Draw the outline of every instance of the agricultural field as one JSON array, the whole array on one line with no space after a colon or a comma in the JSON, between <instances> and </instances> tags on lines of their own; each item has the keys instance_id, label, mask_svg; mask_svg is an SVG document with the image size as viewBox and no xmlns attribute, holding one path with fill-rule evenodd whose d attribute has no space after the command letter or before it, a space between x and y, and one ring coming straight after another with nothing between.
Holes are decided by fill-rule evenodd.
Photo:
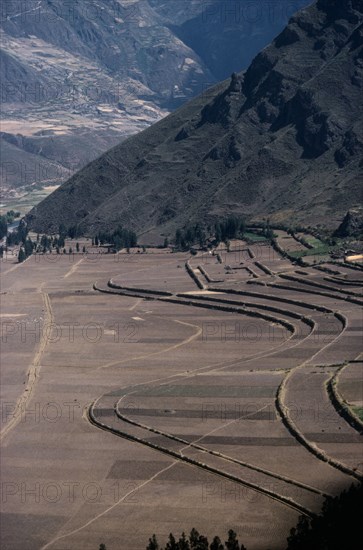
<instances>
[{"instance_id":1,"label":"agricultural field","mask_svg":"<svg viewBox=\"0 0 363 550\"><path fill-rule=\"evenodd\" d=\"M97 254L88 241L79 241L90 253L31 256L21 265L10 256L2 260L1 315L2 346L1 397L2 546L8 550L95 550L103 542L109 550L144 550L153 532L164 545L170 531L177 535L194 527L210 537L234 529L247 550L280 550L286 547L286 538L300 516L318 513L326 495L335 495L363 477L362 355L361 342L362 270L334 265L334 274L311 267L299 268L274 250L267 242L232 241L230 247L195 255L150 248L144 253ZM75 242L67 242L65 246L75 248Z\"/></svg>"},{"instance_id":2,"label":"agricultural field","mask_svg":"<svg viewBox=\"0 0 363 550\"><path fill-rule=\"evenodd\" d=\"M275 230L274 232L276 236L278 245L292 258L297 260L298 259L303 258L305 263L312 265L318 263L329 261L331 253L339 247L329 245L321 241L312 235L305 233L297 233L293 236L282 230Z\"/></svg>"},{"instance_id":3,"label":"agricultural field","mask_svg":"<svg viewBox=\"0 0 363 550\"><path fill-rule=\"evenodd\" d=\"M6 199L6 204L1 205L0 210L0 214L3 215L8 211L12 209L20 212L22 217L26 215L30 210L38 204L59 186L54 186L44 186L46 187L39 186L21 194L16 192L14 192L15 197Z\"/></svg>"}]
</instances>

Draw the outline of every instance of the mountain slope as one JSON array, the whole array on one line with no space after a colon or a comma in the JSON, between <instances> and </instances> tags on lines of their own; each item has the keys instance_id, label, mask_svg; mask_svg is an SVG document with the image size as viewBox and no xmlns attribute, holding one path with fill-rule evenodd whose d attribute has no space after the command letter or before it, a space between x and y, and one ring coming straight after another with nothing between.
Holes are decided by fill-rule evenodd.
<instances>
[{"instance_id":1,"label":"mountain slope","mask_svg":"<svg viewBox=\"0 0 363 550\"><path fill-rule=\"evenodd\" d=\"M17 138L20 160L29 173L34 172L37 164L44 164L48 148L56 154L59 143L60 155L54 159L60 166L58 183L65 180L61 175L69 171L68 155L63 156L63 144L67 144L74 157L74 172L123 139L147 127L234 70L245 68L256 53L278 33L286 22L288 11L279 9L271 12L271 0L259 0L259 13L250 10L251 0L239 0L232 3L239 8L236 13L228 13L232 0L74 0L68 3L61 0L15 0L3 2L1 16L1 36L2 52L0 57L2 117L2 131ZM2 193L6 196L18 189L22 192L29 190L35 185L47 184L47 177L30 180L24 186L22 178L13 177L14 168L6 146L3 152L3 169L0 174ZM28 158L21 148L24 137L35 149L48 138L53 141L50 147L43 147L43 155ZM307 4L310 0L296 0L290 4L290 11ZM92 142L92 151L84 144Z\"/></svg>"},{"instance_id":2,"label":"mountain slope","mask_svg":"<svg viewBox=\"0 0 363 550\"><path fill-rule=\"evenodd\" d=\"M210 221L220 216L235 212L254 220L269 217L273 220L336 227L348 209L357 204L361 199L363 137L362 112L363 62L362 55L363 29L363 0L319 0L292 18L284 31L254 59L247 71L219 84L157 124L113 149L72 178L31 212L27 219L31 227L39 231L57 230L59 222L70 226L78 223L83 230L90 233L122 223L142 233L149 232L168 233L190 221Z\"/></svg>"}]
</instances>

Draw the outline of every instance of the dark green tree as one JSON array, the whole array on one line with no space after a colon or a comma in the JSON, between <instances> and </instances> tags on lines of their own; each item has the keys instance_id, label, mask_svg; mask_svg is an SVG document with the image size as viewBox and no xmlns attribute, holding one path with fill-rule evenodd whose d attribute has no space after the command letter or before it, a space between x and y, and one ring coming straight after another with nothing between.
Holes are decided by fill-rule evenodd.
<instances>
[{"instance_id":1,"label":"dark green tree","mask_svg":"<svg viewBox=\"0 0 363 550\"><path fill-rule=\"evenodd\" d=\"M190 547L188 539L186 537L185 533L183 532L178 542L178 550L190 550Z\"/></svg>"},{"instance_id":2,"label":"dark green tree","mask_svg":"<svg viewBox=\"0 0 363 550\"><path fill-rule=\"evenodd\" d=\"M132 247L136 247L137 245L137 236L135 232L131 232L130 235L130 246Z\"/></svg>"},{"instance_id":3,"label":"dark green tree","mask_svg":"<svg viewBox=\"0 0 363 550\"><path fill-rule=\"evenodd\" d=\"M169 538L169 539L165 548L165 550L178 550L178 546L175 538L172 533L170 533Z\"/></svg>"},{"instance_id":4,"label":"dark green tree","mask_svg":"<svg viewBox=\"0 0 363 550\"><path fill-rule=\"evenodd\" d=\"M315 550L316 547L313 540L313 535L310 530L310 522L306 516L300 516L298 523L296 527L291 529L290 533L290 537L287 538L289 545L289 550L298 550L301 548L307 548L307 544L311 550Z\"/></svg>"},{"instance_id":5,"label":"dark green tree","mask_svg":"<svg viewBox=\"0 0 363 550\"><path fill-rule=\"evenodd\" d=\"M58 229L59 236L64 237L66 237L67 233L67 230L64 224L60 224L59 227L59 231Z\"/></svg>"},{"instance_id":6,"label":"dark green tree","mask_svg":"<svg viewBox=\"0 0 363 550\"><path fill-rule=\"evenodd\" d=\"M192 549L194 549L198 542L199 536L199 532L194 528L193 528L190 533L189 537L189 541Z\"/></svg>"},{"instance_id":7,"label":"dark green tree","mask_svg":"<svg viewBox=\"0 0 363 550\"><path fill-rule=\"evenodd\" d=\"M116 235L114 238L114 246L117 251L121 250L123 248L123 244L122 239L119 235Z\"/></svg>"},{"instance_id":8,"label":"dark green tree","mask_svg":"<svg viewBox=\"0 0 363 550\"><path fill-rule=\"evenodd\" d=\"M208 550L208 540L202 535L200 535L198 531L197 531L194 527L190 533L189 539L190 545L191 550Z\"/></svg>"},{"instance_id":9,"label":"dark green tree","mask_svg":"<svg viewBox=\"0 0 363 550\"><path fill-rule=\"evenodd\" d=\"M240 550L240 546L237 537L237 535L232 529L228 531L228 541L225 542L226 548L228 550Z\"/></svg>"},{"instance_id":10,"label":"dark green tree","mask_svg":"<svg viewBox=\"0 0 363 550\"><path fill-rule=\"evenodd\" d=\"M20 263L24 262L26 258L25 251L24 252L23 248L20 248L18 255L18 262Z\"/></svg>"},{"instance_id":11,"label":"dark green tree","mask_svg":"<svg viewBox=\"0 0 363 550\"><path fill-rule=\"evenodd\" d=\"M195 550L209 550L209 546L208 539L202 535L200 535L198 539L197 545L195 546Z\"/></svg>"},{"instance_id":12,"label":"dark green tree","mask_svg":"<svg viewBox=\"0 0 363 550\"><path fill-rule=\"evenodd\" d=\"M32 255L34 247L33 243L29 237L25 242L24 247L25 256L28 257L31 255Z\"/></svg>"},{"instance_id":13,"label":"dark green tree","mask_svg":"<svg viewBox=\"0 0 363 550\"><path fill-rule=\"evenodd\" d=\"M18 227L18 230L17 230L19 242L25 242L26 239L29 231L28 231L26 223L22 220L21 220Z\"/></svg>"},{"instance_id":14,"label":"dark green tree","mask_svg":"<svg viewBox=\"0 0 363 550\"><path fill-rule=\"evenodd\" d=\"M176 232L175 239L175 246L180 249L182 237L182 232L179 228Z\"/></svg>"},{"instance_id":15,"label":"dark green tree","mask_svg":"<svg viewBox=\"0 0 363 550\"><path fill-rule=\"evenodd\" d=\"M221 242L222 238L222 229L220 224L218 222L215 227L215 237L217 244Z\"/></svg>"},{"instance_id":16,"label":"dark green tree","mask_svg":"<svg viewBox=\"0 0 363 550\"><path fill-rule=\"evenodd\" d=\"M201 248L205 247L207 239L205 231L202 228L199 233L198 238L200 248Z\"/></svg>"},{"instance_id":17,"label":"dark green tree","mask_svg":"<svg viewBox=\"0 0 363 550\"><path fill-rule=\"evenodd\" d=\"M210 545L210 550L224 550L224 546L221 541L219 537L217 535L213 540L211 544Z\"/></svg>"},{"instance_id":18,"label":"dark green tree","mask_svg":"<svg viewBox=\"0 0 363 550\"><path fill-rule=\"evenodd\" d=\"M339 496L332 498L328 496L324 502L321 514L311 519L301 516L296 527L292 529L288 538L288 550L357 550L361 546L358 541L363 541L363 533L361 513L363 505L363 484L358 485L352 485L349 489L344 491Z\"/></svg>"},{"instance_id":19,"label":"dark green tree","mask_svg":"<svg viewBox=\"0 0 363 550\"><path fill-rule=\"evenodd\" d=\"M225 225L225 237L228 239L236 237L238 229L239 229L239 222L237 218L231 217L226 220Z\"/></svg>"},{"instance_id":20,"label":"dark green tree","mask_svg":"<svg viewBox=\"0 0 363 550\"><path fill-rule=\"evenodd\" d=\"M81 232L78 226L76 225L72 226L68 229L68 236L72 239L74 239L80 236L81 236Z\"/></svg>"},{"instance_id":21,"label":"dark green tree","mask_svg":"<svg viewBox=\"0 0 363 550\"><path fill-rule=\"evenodd\" d=\"M41 247L44 254L49 250L51 249L51 240L48 236L44 235L42 235L40 242Z\"/></svg>"},{"instance_id":22,"label":"dark green tree","mask_svg":"<svg viewBox=\"0 0 363 550\"><path fill-rule=\"evenodd\" d=\"M0 216L0 239L4 238L7 234L8 229L7 220L6 216Z\"/></svg>"},{"instance_id":23,"label":"dark green tree","mask_svg":"<svg viewBox=\"0 0 363 550\"><path fill-rule=\"evenodd\" d=\"M78 241L76 244L76 250L78 254L80 250L80 246Z\"/></svg>"},{"instance_id":24,"label":"dark green tree","mask_svg":"<svg viewBox=\"0 0 363 550\"><path fill-rule=\"evenodd\" d=\"M147 550L159 550L159 545L156 538L155 534L149 539L149 543L146 549Z\"/></svg>"},{"instance_id":25,"label":"dark green tree","mask_svg":"<svg viewBox=\"0 0 363 550\"><path fill-rule=\"evenodd\" d=\"M100 544L99 550L107 550L106 547L106 545L102 543L103 544Z\"/></svg>"},{"instance_id":26,"label":"dark green tree","mask_svg":"<svg viewBox=\"0 0 363 550\"><path fill-rule=\"evenodd\" d=\"M273 230L272 229L270 225L270 221L268 218L267 222L264 223L263 229L263 233L266 238L272 240L274 236Z\"/></svg>"}]
</instances>

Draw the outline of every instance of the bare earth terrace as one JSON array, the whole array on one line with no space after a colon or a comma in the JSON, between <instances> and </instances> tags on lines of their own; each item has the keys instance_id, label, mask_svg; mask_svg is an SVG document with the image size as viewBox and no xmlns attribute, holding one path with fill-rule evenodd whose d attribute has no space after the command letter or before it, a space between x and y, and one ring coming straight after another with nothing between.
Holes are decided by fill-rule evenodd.
<instances>
[{"instance_id":1,"label":"bare earth terrace","mask_svg":"<svg viewBox=\"0 0 363 550\"><path fill-rule=\"evenodd\" d=\"M31 257L22 265L2 261L2 403L1 442L3 547L9 549L52 550L93 549L103 542L111 549L143 550L153 532L163 541L171 531L178 534L194 527L210 536L234 529L248 550L283 549L289 531L301 514L311 515L319 511L325 495L334 495L363 476L362 427L354 410L362 405L359 391L361 375L361 271L342 267L334 277L312 266L300 270L264 243L248 246L240 240L232 244L229 252L222 247L213 254L172 254L150 249L147 254L83 256Z\"/></svg>"}]
</instances>

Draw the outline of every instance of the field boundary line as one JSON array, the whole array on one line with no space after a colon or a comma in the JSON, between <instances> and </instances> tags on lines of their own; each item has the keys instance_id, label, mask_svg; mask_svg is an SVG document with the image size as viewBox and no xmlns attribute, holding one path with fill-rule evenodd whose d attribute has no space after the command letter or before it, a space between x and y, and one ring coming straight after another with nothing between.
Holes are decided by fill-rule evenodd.
<instances>
[{"instance_id":1,"label":"field boundary line","mask_svg":"<svg viewBox=\"0 0 363 550\"><path fill-rule=\"evenodd\" d=\"M17 401L12 419L8 423L0 433L0 441L2 441L16 425L20 422L24 408L31 398L37 381L39 376L40 362L48 343L48 334L44 335L44 331L42 331L38 349L30 366L27 372L27 381L25 389ZM50 326L51 328L54 324L54 317L49 296L46 292L41 292L43 298L45 313L45 326Z\"/></svg>"},{"instance_id":2,"label":"field boundary line","mask_svg":"<svg viewBox=\"0 0 363 550\"><path fill-rule=\"evenodd\" d=\"M345 401L338 390L339 379L344 370L350 365L347 363L342 365L332 377L325 383L326 390L331 401L334 407L340 416L351 426L357 431L361 434L363 434L363 423L361 419L355 413L352 409Z\"/></svg>"}]
</instances>

